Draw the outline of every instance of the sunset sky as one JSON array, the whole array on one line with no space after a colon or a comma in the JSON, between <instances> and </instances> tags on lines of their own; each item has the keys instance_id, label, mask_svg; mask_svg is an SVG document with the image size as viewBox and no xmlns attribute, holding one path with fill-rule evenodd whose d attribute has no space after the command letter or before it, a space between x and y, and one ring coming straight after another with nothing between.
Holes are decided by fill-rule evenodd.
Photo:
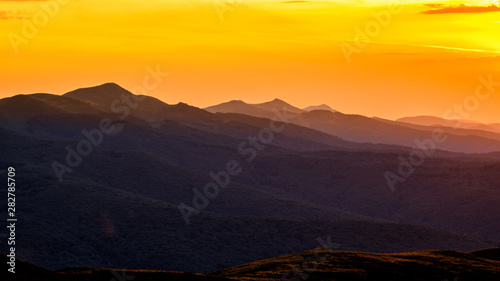
<instances>
[{"instance_id":1,"label":"sunset sky","mask_svg":"<svg viewBox=\"0 0 500 281\"><path fill-rule=\"evenodd\" d=\"M62 94L73 89L115 82L128 89L138 86L146 74L146 67L159 67L170 75L160 86L149 94L169 103L185 102L198 107L204 107L235 99L257 103L279 98L299 107L325 103L342 112L393 119L405 116L424 115L442 116L445 111L472 94L479 83L478 77L492 75L494 81L500 81L500 1L398 1L403 4L388 11L389 1L372 0L308 1L226 0L189 1L157 0L126 0L0 1L0 49L1 69L0 98L23 93L45 92ZM500 86L495 94L481 103L470 119L486 122L500 122ZM374 25L376 15L391 15L376 24L381 30L368 29ZM373 36L364 37L356 31L367 29ZM345 49L357 50L346 58Z\"/></svg>"}]
</instances>

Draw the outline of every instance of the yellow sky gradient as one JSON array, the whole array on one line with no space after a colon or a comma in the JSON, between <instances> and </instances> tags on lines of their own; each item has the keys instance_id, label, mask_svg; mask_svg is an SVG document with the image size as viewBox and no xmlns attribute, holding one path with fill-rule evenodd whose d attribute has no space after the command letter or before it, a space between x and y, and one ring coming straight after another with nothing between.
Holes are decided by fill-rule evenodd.
<instances>
[{"instance_id":1,"label":"yellow sky gradient","mask_svg":"<svg viewBox=\"0 0 500 281\"><path fill-rule=\"evenodd\" d=\"M168 103L186 102L201 108L234 99L255 103L280 98L300 107L325 103L340 111L393 119L398 117L424 114L440 116L449 108L474 92L479 76L492 74L500 82L500 12L441 13L425 14L421 12L467 4L464 7L498 5L498 1L400 1L403 5L369 42L356 35L356 28L365 29L374 19L372 14L387 10L387 1L297 1L291 4L284 1L219 0L207 1L70 0L49 16L46 25L38 26L33 38L24 38L23 29L45 10L39 4L59 3L54 1L0 1L0 49L1 71L0 98L22 93L46 92L61 94L76 88L115 82L130 90L140 84L147 66L158 66L171 75L151 94ZM500 122L500 87L496 94L482 103L470 118L485 122ZM368 43L358 53L353 53L349 63L346 59L340 44L354 45ZM18 45L17 54L11 40L17 36L26 39ZM432 8L425 3L435 3Z\"/></svg>"}]
</instances>

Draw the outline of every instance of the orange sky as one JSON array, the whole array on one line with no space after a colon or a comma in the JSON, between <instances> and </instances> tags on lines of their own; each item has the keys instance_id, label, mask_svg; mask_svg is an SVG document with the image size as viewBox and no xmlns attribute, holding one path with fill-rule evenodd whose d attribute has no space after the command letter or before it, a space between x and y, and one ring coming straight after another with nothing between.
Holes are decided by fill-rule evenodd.
<instances>
[{"instance_id":1,"label":"orange sky","mask_svg":"<svg viewBox=\"0 0 500 281\"><path fill-rule=\"evenodd\" d=\"M0 49L1 69L0 98L21 93L47 92L60 94L77 88L115 82L130 90L140 84L147 66L158 66L171 75L151 94L169 103L186 102L195 106L204 107L234 99L255 103L280 98L300 107L325 103L342 112L390 118L423 114L441 116L448 109L474 92L479 76L492 74L500 82L500 14L495 7L486 8L499 1L445 1L428 3L424 1L399 1L405 5L390 14L391 19L367 38L355 34L357 29L373 28L374 14L386 13L388 1L295 1L237 0L178 1L100 0L0 1ZM471 113L471 119L487 122L500 122L500 87L496 94L481 103L477 111ZM347 60L340 46L357 46L362 46ZM23 34L29 23L34 23L36 30ZM56 8L49 15L43 5Z\"/></svg>"}]
</instances>

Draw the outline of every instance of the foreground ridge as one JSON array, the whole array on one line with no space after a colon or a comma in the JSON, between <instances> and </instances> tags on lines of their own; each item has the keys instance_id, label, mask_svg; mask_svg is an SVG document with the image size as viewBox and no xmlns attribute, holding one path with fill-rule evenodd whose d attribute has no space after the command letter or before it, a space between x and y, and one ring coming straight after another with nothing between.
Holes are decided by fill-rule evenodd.
<instances>
[{"instance_id":1,"label":"foreground ridge","mask_svg":"<svg viewBox=\"0 0 500 281\"><path fill-rule=\"evenodd\" d=\"M494 248L471 252L447 251L438 251L434 250L394 254L381 254L341 251L334 251L323 249L310 250L299 254L288 255L246 264L211 273L201 274L178 272L143 270L123 270L84 268L68 268L55 271L50 271L23 261L17 260L16 272L15 276L17 280L53 280L57 281L76 280L100 280L104 281L115 280L258 280L394 280L500 280L500 248ZM4 265L7 261L7 257L4 253L0 257ZM4 271L0 276L9 277L14 275ZM314 260L314 256L323 258Z\"/></svg>"}]
</instances>

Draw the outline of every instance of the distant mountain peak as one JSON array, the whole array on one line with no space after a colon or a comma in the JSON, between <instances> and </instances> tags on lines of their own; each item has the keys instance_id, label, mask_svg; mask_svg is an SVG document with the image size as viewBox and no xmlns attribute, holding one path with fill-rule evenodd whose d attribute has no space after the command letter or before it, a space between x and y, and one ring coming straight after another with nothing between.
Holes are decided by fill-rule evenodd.
<instances>
[{"instance_id":1,"label":"distant mountain peak","mask_svg":"<svg viewBox=\"0 0 500 281\"><path fill-rule=\"evenodd\" d=\"M206 110L213 113L242 113L246 114L253 115L255 114L250 113L256 110L260 112L262 115L262 113L259 109L254 106L247 103L241 100L233 100L205 108L205 110Z\"/></svg>"},{"instance_id":2,"label":"distant mountain peak","mask_svg":"<svg viewBox=\"0 0 500 281\"><path fill-rule=\"evenodd\" d=\"M440 117L424 115L419 115L421 116L405 117L394 120L397 122L415 125L426 126L434 126L455 127L458 123L462 129L470 129L487 131L495 133L500 133L500 128L499 124L493 124L483 123L476 121L472 120L452 119L445 119Z\"/></svg>"},{"instance_id":3,"label":"distant mountain peak","mask_svg":"<svg viewBox=\"0 0 500 281\"><path fill-rule=\"evenodd\" d=\"M253 104L255 107L266 110L271 111L275 109L280 110L284 108L286 108L289 112L298 114L303 112L303 110L293 106L286 102L280 99L276 98L274 100L267 102L259 104Z\"/></svg>"},{"instance_id":4,"label":"distant mountain peak","mask_svg":"<svg viewBox=\"0 0 500 281\"><path fill-rule=\"evenodd\" d=\"M285 104L289 105L288 103L278 98L274 98L274 99L268 102L266 102L259 104L254 104L256 105L271 104L277 104L277 103L281 104Z\"/></svg>"},{"instance_id":5,"label":"distant mountain peak","mask_svg":"<svg viewBox=\"0 0 500 281\"><path fill-rule=\"evenodd\" d=\"M241 104L247 104L247 103L241 100L232 100L226 103Z\"/></svg>"},{"instance_id":6,"label":"distant mountain peak","mask_svg":"<svg viewBox=\"0 0 500 281\"><path fill-rule=\"evenodd\" d=\"M338 111L331 108L331 107L325 104L320 104L322 105L313 106L309 106L305 108L302 109L305 111L322 110L330 111L332 112L336 112Z\"/></svg>"}]
</instances>

